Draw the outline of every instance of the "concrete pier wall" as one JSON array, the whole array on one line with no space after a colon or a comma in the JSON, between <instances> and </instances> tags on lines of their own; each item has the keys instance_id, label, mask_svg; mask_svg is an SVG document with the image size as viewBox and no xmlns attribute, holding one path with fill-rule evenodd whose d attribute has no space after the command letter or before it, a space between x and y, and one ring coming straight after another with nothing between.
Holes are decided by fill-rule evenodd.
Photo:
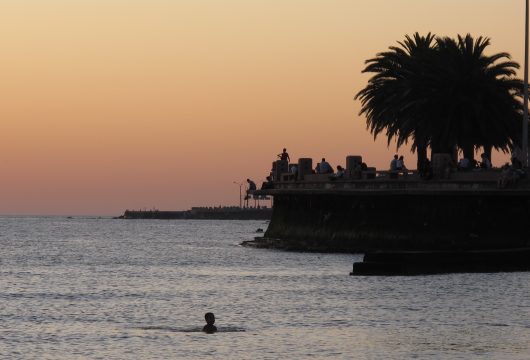
<instances>
[{"instance_id":1,"label":"concrete pier wall","mask_svg":"<svg viewBox=\"0 0 530 360\"><path fill-rule=\"evenodd\" d=\"M522 247L530 245L530 191L495 190L490 187L482 190L472 187L467 190L444 191L424 189L420 191L392 190L385 189L340 191L282 190L269 192L274 198L274 207L271 221L263 239L257 239L252 246L307 251L357 252L386 249L450 250Z\"/></svg>"}]
</instances>

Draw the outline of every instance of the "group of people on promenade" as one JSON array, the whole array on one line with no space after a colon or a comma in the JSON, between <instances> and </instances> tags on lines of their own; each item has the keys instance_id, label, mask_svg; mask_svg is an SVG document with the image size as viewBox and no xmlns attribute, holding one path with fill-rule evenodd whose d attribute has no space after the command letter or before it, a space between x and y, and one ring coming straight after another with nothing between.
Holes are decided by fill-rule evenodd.
<instances>
[{"instance_id":1,"label":"group of people on promenade","mask_svg":"<svg viewBox=\"0 0 530 360\"><path fill-rule=\"evenodd\" d=\"M345 174L345 170L341 165L337 165L337 169L335 173L334 168L327 162L325 158L322 158L321 162L317 163L317 164L313 172L316 174L328 174L330 179L333 180L344 178Z\"/></svg>"},{"instance_id":2,"label":"group of people on promenade","mask_svg":"<svg viewBox=\"0 0 530 360\"><path fill-rule=\"evenodd\" d=\"M317 163L316 166L314 170L316 174L333 174L334 172L334 170L332 166L327 162L325 158L322 158L321 162Z\"/></svg>"},{"instance_id":3,"label":"group of people on promenade","mask_svg":"<svg viewBox=\"0 0 530 360\"><path fill-rule=\"evenodd\" d=\"M404 157L403 155L399 156L396 153L390 163L390 171L407 171L407 169L404 163Z\"/></svg>"},{"instance_id":4,"label":"group of people on promenade","mask_svg":"<svg viewBox=\"0 0 530 360\"><path fill-rule=\"evenodd\" d=\"M336 172L328 161L324 157L320 162L316 164L316 167L312 171L312 173L317 174L328 174L332 178L343 178L345 174L345 170L342 166L338 165ZM280 154L277 155L278 160L290 162L290 157L285 147L283 150ZM297 164L288 164L288 170L291 175L296 178L298 172L298 168ZM267 183L263 183L267 187L273 179L272 173L267 179Z\"/></svg>"},{"instance_id":5,"label":"group of people on promenade","mask_svg":"<svg viewBox=\"0 0 530 360\"><path fill-rule=\"evenodd\" d=\"M447 164L447 172L460 171L466 171L475 169L488 170L492 169L492 164L485 152L480 155L480 161L463 157L456 163L450 160ZM521 162L514 153L511 160L512 164L507 164L502 167L502 175L498 186L503 187L512 183L518 179L526 176ZM321 160L312 171L313 174L324 174L329 175L330 180L340 179L346 177L346 170L338 164L336 172L326 158L322 158ZM404 160L404 156L395 154L390 163L390 173L396 175L401 173L405 176L409 173ZM296 180L298 171L297 164L289 164L291 158L285 147L283 151L277 155L278 159L287 162L287 168L292 177ZM420 177L427 180L432 179L434 174L432 164L429 159L425 159L422 168L417 170ZM362 171L368 170L366 163L355 165L348 175L354 178L361 178ZM267 181L263 183L262 189L273 188L274 176L272 172L267 178ZM255 183L249 179L246 180L249 182L249 191L257 189Z\"/></svg>"},{"instance_id":6,"label":"group of people on promenade","mask_svg":"<svg viewBox=\"0 0 530 360\"><path fill-rule=\"evenodd\" d=\"M344 178L346 175L346 169L340 165L337 165L336 172L332 165L323 157L320 162L317 163L314 169L312 169L312 174L322 174L329 175L330 180L334 180ZM366 163L362 162L362 163L355 164L349 175L353 178L361 178L362 172L368 170L368 167ZM407 171L404 162L404 156L397 157L397 154L391 164L391 169L398 171ZM290 157L285 147L282 152L276 156L280 161L290 161ZM288 164L288 170L294 179L297 177L298 169L297 164ZM271 175L267 177L267 181L263 183L262 189L273 187L272 182L274 179L272 171Z\"/></svg>"},{"instance_id":7,"label":"group of people on promenade","mask_svg":"<svg viewBox=\"0 0 530 360\"><path fill-rule=\"evenodd\" d=\"M490 160L486 154L484 153L483 153L479 156L481 157L481 161L479 162L474 159L470 159L466 157L462 157L459 161L456 167L459 171L465 171L469 170L478 169L488 170L492 168L492 164Z\"/></svg>"},{"instance_id":8,"label":"group of people on promenade","mask_svg":"<svg viewBox=\"0 0 530 360\"><path fill-rule=\"evenodd\" d=\"M519 179L527 178L527 174L523 166L522 162L516 155L512 155L511 160L511 164L507 163L501 167L501 175L497 183L498 188L505 188L516 184Z\"/></svg>"}]
</instances>

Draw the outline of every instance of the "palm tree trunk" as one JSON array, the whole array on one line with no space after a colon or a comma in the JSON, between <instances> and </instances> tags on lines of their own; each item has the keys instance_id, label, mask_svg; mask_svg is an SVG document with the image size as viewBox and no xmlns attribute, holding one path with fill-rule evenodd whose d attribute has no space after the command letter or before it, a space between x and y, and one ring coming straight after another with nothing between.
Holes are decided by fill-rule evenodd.
<instances>
[{"instance_id":1,"label":"palm tree trunk","mask_svg":"<svg viewBox=\"0 0 530 360\"><path fill-rule=\"evenodd\" d=\"M454 146L453 149L451 156L452 154L452 160L454 164L457 164L458 162L458 146Z\"/></svg>"},{"instance_id":2,"label":"palm tree trunk","mask_svg":"<svg viewBox=\"0 0 530 360\"><path fill-rule=\"evenodd\" d=\"M421 172L424 170L425 162L426 164L427 154L427 147L426 143L422 141L423 142L418 143L417 146L417 170Z\"/></svg>"},{"instance_id":3,"label":"palm tree trunk","mask_svg":"<svg viewBox=\"0 0 530 360\"><path fill-rule=\"evenodd\" d=\"M490 161L491 162L492 146L490 145L482 147L484 148L484 152L486 156Z\"/></svg>"},{"instance_id":4,"label":"palm tree trunk","mask_svg":"<svg viewBox=\"0 0 530 360\"><path fill-rule=\"evenodd\" d=\"M434 144L434 142L431 146L431 159L433 154L443 153L448 154L452 157L454 148L453 146L446 146L438 144Z\"/></svg>"},{"instance_id":5,"label":"palm tree trunk","mask_svg":"<svg viewBox=\"0 0 530 360\"><path fill-rule=\"evenodd\" d=\"M473 163L475 150L474 147L474 145L468 145L463 147L462 148L463 154L464 158L465 158L469 159L471 163Z\"/></svg>"}]
</instances>

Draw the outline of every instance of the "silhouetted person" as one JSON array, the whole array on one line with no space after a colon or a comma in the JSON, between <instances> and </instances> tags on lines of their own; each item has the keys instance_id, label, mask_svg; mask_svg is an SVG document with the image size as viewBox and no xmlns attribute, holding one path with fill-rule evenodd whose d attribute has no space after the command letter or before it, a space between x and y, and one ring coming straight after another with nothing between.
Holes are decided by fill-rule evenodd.
<instances>
[{"instance_id":1,"label":"silhouetted person","mask_svg":"<svg viewBox=\"0 0 530 360\"><path fill-rule=\"evenodd\" d=\"M480 166L483 170L484 169L488 170L492 168L492 166L491 162L488 158L485 153L482 153L481 156L481 162Z\"/></svg>"},{"instance_id":2,"label":"silhouetted person","mask_svg":"<svg viewBox=\"0 0 530 360\"><path fill-rule=\"evenodd\" d=\"M262 183L261 189L273 189L274 187L273 181L271 176L267 176L266 181Z\"/></svg>"},{"instance_id":3,"label":"silhouetted person","mask_svg":"<svg viewBox=\"0 0 530 360\"><path fill-rule=\"evenodd\" d=\"M255 191L257 188L255 182L249 179L247 179L247 182L249 185L248 191Z\"/></svg>"},{"instance_id":4,"label":"silhouetted person","mask_svg":"<svg viewBox=\"0 0 530 360\"><path fill-rule=\"evenodd\" d=\"M215 317L213 313L209 312L205 314L205 318L206 324L203 328L202 331L208 334L212 334L216 332L217 332L217 330L216 326L214 326L215 321Z\"/></svg>"},{"instance_id":5,"label":"silhouetted person","mask_svg":"<svg viewBox=\"0 0 530 360\"><path fill-rule=\"evenodd\" d=\"M330 179L333 180L334 180L338 179L343 178L345 173L344 168L341 168L343 167L339 165L338 164L336 173L330 175Z\"/></svg>"},{"instance_id":6,"label":"silhouetted person","mask_svg":"<svg viewBox=\"0 0 530 360\"><path fill-rule=\"evenodd\" d=\"M408 170L407 169L404 163L404 157L405 156L401 155L398 160L397 163L397 170L404 171Z\"/></svg>"},{"instance_id":7,"label":"silhouetted person","mask_svg":"<svg viewBox=\"0 0 530 360\"><path fill-rule=\"evenodd\" d=\"M333 169L329 163L324 159L326 158L322 158L322 161L320 162L319 169L319 173L322 174L331 174L333 173Z\"/></svg>"},{"instance_id":8,"label":"silhouetted person","mask_svg":"<svg viewBox=\"0 0 530 360\"><path fill-rule=\"evenodd\" d=\"M404 162L404 157L405 156L401 155L398 160L397 163L397 169L403 173L403 176L407 176L408 174L408 170Z\"/></svg>"},{"instance_id":9,"label":"silhouetted person","mask_svg":"<svg viewBox=\"0 0 530 360\"><path fill-rule=\"evenodd\" d=\"M522 163L516 156L512 156L511 160L512 162L512 167L517 170L519 170L523 168L523 164Z\"/></svg>"},{"instance_id":10,"label":"silhouetted person","mask_svg":"<svg viewBox=\"0 0 530 360\"><path fill-rule=\"evenodd\" d=\"M390 171L397 171L398 169L398 155L396 154L392 160L390 164Z\"/></svg>"},{"instance_id":11,"label":"silhouetted person","mask_svg":"<svg viewBox=\"0 0 530 360\"><path fill-rule=\"evenodd\" d=\"M281 153L277 155L280 160L285 161L286 161L290 162L290 158L288 152L287 154L286 148L284 148L282 153Z\"/></svg>"},{"instance_id":12,"label":"silhouetted person","mask_svg":"<svg viewBox=\"0 0 530 360\"><path fill-rule=\"evenodd\" d=\"M338 164L337 169L336 175L339 179L340 178L344 177L345 171L343 167L339 165Z\"/></svg>"},{"instance_id":13,"label":"silhouetted person","mask_svg":"<svg viewBox=\"0 0 530 360\"><path fill-rule=\"evenodd\" d=\"M460 159L458 163L458 169L463 170L467 170L470 168L471 164L471 163L469 159L465 157L464 157Z\"/></svg>"},{"instance_id":14,"label":"silhouetted person","mask_svg":"<svg viewBox=\"0 0 530 360\"><path fill-rule=\"evenodd\" d=\"M429 180L433 178L433 171L431 163L429 159L425 159L423 170L421 174L421 177L426 180Z\"/></svg>"}]
</instances>

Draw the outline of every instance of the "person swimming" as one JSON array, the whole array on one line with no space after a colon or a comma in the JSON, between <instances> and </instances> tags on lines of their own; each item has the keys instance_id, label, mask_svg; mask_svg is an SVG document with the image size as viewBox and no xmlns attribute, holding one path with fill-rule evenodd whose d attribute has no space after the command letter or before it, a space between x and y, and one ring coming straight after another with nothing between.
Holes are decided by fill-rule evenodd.
<instances>
[{"instance_id":1,"label":"person swimming","mask_svg":"<svg viewBox=\"0 0 530 360\"><path fill-rule=\"evenodd\" d=\"M209 312L205 314L205 318L206 324L203 328L202 331L208 334L212 334L216 332L217 332L217 328L218 327L214 326L215 321L215 317L213 313Z\"/></svg>"}]
</instances>

